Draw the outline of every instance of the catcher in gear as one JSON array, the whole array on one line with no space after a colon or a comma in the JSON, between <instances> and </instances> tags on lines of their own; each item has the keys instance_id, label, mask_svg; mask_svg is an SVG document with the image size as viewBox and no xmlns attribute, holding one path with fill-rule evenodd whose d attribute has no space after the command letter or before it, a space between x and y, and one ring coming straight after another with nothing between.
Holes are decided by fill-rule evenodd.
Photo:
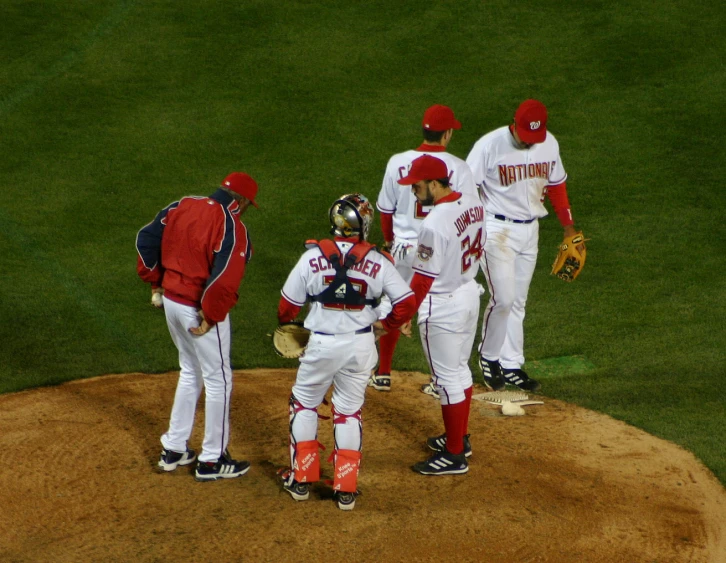
<instances>
[{"instance_id":1,"label":"catcher in gear","mask_svg":"<svg viewBox=\"0 0 726 563\"><path fill-rule=\"evenodd\" d=\"M574 281L584 267L586 256L586 252L585 241L590 239L585 239L582 232L576 232L575 234L566 236L560 246L556 257L552 267L551 274L556 276L565 281L569 282Z\"/></svg>"},{"instance_id":2,"label":"catcher in gear","mask_svg":"<svg viewBox=\"0 0 726 563\"><path fill-rule=\"evenodd\" d=\"M367 198L361 194L347 194L336 200L328 211L333 240L306 241L306 250L289 275L282 289L277 315L282 327L295 319L305 304L310 303L304 326L311 331L289 399L289 419L290 469L281 473L284 489L297 501L308 500L310 484L320 480L320 469L317 410L329 388L333 388L331 400L334 432L333 462L334 466L333 490L339 509L352 510L355 504L362 445L362 409L368 379L378 359L375 342L376 334L397 330L413 316L416 305L413 293L397 271L389 256L366 241L374 212ZM380 322L375 308L382 294L393 303L392 311Z\"/></svg>"}]
</instances>

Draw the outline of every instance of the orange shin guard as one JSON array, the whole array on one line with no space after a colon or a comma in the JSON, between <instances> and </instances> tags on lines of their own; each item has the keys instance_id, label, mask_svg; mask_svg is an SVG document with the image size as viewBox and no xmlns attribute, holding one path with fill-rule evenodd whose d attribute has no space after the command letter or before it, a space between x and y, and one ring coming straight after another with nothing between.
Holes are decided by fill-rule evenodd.
<instances>
[{"instance_id":1,"label":"orange shin guard","mask_svg":"<svg viewBox=\"0 0 726 563\"><path fill-rule=\"evenodd\" d=\"M357 492L357 481L361 457L361 452L354 450L338 449L335 455L335 463L333 489L334 491L349 492Z\"/></svg>"},{"instance_id":2,"label":"orange shin guard","mask_svg":"<svg viewBox=\"0 0 726 563\"><path fill-rule=\"evenodd\" d=\"M295 449L295 457L293 465L294 477L295 481L302 483L309 483L318 481L320 478L319 444L317 440L297 442Z\"/></svg>"}]
</instances>

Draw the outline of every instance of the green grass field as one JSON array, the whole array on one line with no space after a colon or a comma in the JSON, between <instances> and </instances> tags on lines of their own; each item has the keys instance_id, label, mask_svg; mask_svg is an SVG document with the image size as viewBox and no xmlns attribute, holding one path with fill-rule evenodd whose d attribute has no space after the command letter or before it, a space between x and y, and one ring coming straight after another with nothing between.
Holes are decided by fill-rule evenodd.
<instances>
[{"instance_id":1,"label":"green grass field","mask_svg":"<svg viewBox=\"0 0 726 563\"><path fill-rule=\"evenodd\" d=\"M560 142L575 220L589 238L587 268L571 285L547 275L562 231L554 216L541 222L540 262L531 288L526 325L527 368L544 382L544 394L604 412L690 449L726 483L726 358L726 248L723 132L726 128L723 3L709 0L651 2L631 1L444 2L236 2L35 1L1 1L0 68L0 273L0 393L108 373L175 370L175 354L162 315L148 305L149 290L135 277L135 234L160 208L184 195L211 193L230 170L245 170L260 182L259 209L244 216L256 250L233 314L233 361L236 368L295 366L273 355L268 334L275 325L279 291L305 240L327 235L326 208L341 194L358 190L375 200L388 156L419 145L421 113L434 102L451 106L463 124L449 148L463 159L480 135L509 121L519 101L534 96L549 106L550 128ZM426 370L419 343L414 339L401 343L394 368ZM381 242L377 224L372 239Z\"/></svg>"}]
</instances>

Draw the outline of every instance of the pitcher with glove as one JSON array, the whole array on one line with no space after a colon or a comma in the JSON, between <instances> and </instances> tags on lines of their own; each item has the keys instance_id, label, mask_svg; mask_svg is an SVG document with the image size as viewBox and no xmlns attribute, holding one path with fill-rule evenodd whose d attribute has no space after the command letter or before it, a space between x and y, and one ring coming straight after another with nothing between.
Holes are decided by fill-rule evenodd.
<instances>
[{"instance_id":1,"label":"pitcher with glove","mask_svg":"<svg viewBox=\"0 0 726 563\"><path fill-rule=\"evenodd\" d=\"M528 392L537 392L542 386L522 369L525 362L523 324L529 287L535 270L539 241L539 222L549 214L545 204L547 199L564 230L564 239L551 273L570 282L579 275L585 262L585 238L575 228L567 192L567 175L560 154L559 143L548 129L548 113L541 101L530 99L520 103L511 123L489 132L476 142L467 158L475 183L479 186L486 210L486 235L482 264L491 297L483 316L479 361L485 384L493 390L503 390L508 383Z\"/></svg>"}]
</instances>

